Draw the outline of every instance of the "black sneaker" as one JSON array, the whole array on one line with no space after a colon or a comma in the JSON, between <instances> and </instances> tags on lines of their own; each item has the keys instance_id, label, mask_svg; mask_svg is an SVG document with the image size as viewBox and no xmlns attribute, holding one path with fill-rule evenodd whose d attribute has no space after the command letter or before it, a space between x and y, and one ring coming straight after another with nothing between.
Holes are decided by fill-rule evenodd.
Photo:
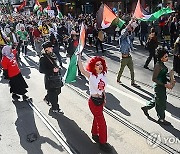
<instances>
[{"instance_id":1,"label":"black sneaker","mask_svg":"<svg viewBox=\"0 0 180 154\"><path fill-rule=\"evenodd\" d=\"M142 110L147 117L149 117L148 110L146 107L141 107Z\"/></svg>"},{"instance_id":2,"label":"black sneaker","mask_svg":"<svg viewBox=\"0 0 180 154\"><path fill-rule=\"evenodd\" d=\"M97 143L99 143L99 136L97 135L92 135L92 139Z\"/></svg>"},{"instance_id":3,"label":"black sneaker","mask_svg":"<svg viewBox=\"0 0 180 154\"><path fill-rule=\"evenodd\" d=\"M112 146L110 144L106 143L104 144L100 144L99 146L102 151L107 152L111 152L112 150Z\"/></svg>"},{"instance_id":4,"label":"black sneaker","mask_svg":"<svg viewBox=\"0 0 180 154\"><path fill-rule=\"evenodd\" d=\"M139 85L135 83L131 83L131 86L136 87L141 87Z\"/></svg>"},{"instance_id":5,"label":"black sneaker","mask_svg":"<svg viewBox=\"0 0 180 154\"><path fill-rule=\"evenodd\" d=\"M159 119L158 122L160 125L164 125L169 126L171 125L171 123L163 119Z\"/></svg>"},{"instance_id":6,"label":"black sneaker","mask_svg":"<svg viewBox=\"0 0 180 154\"><path fill-rule=\"evenodd\" d=\"M52 110L53 113L60 114L64 114L64 112L60 109L55 109L57 110Z\"/></svg>"},{"instance_id":7,"label":"black sneaker","mask_svg":"<svg viewBox=\"0 0 180 154\"><path fill-rule=\"evenodd\" d=\"M145 69L149 69L149 67L148 66L144 66Z\"/></svg>"},{"instance_id":8,"label":"black sneaker","mask_svg":"<svg viewBox=\"0 0 180 154\"><path fill-rule=\"evenodd\" d=\"M123 83L121 81L117 79L117 83L121 85Z\"/></svg>"},{"instance_id":9,"label":"black sneaker","mask_svg":"<svg viewBox=\"0 0 180 154\"><path fill-rule=\"evenodd\" d=\"M46 104L49 106L52 106L50 102L45 98L42 100L47 103Z\"/></svg>"},{"instance_id":10,"label":"black sneaker","mask_svg":"<svg viewBox=\"0 0 180 154\"><path fill-rule=\"evenodd\" d=\"M29 97L25 95L22 96L23 100L24 101L25 101L29 99Z\"/></svg>"},{"instance_id":11,"label":"black sneaker","mask_svg":"<svg viewBox=\"0 0 180 154\"><path fill-rule=\"evenodd\" d=\"M16 94L12 94L12 98L15 100L21 99L19 98L21 97Z\"/></svg>"}]
</instances>

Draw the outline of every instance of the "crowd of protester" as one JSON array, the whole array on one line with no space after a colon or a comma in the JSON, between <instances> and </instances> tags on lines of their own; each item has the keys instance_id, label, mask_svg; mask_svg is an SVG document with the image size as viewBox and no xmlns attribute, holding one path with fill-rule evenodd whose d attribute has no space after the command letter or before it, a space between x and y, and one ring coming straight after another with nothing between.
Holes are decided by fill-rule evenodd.
<instances>
[{"instance_id":1,"label":"crowd of protester","mask_svg":"<svg viewBox=\"0 0 180 154\"><path fill-rule=\"evenodd\" d=\"M180 76L180 50L179 43L180 45L179 28L180 24L179 19L176 15L168 15L164 17L159 22L150 23L136 20L130 17L126 23L122 28L116 27L108 31L97 28L96 18L92 14L80 15L76 17L66 16L62 19L56 18L57 17L52 18L45 16L41 16L39 17L35 15L25 16L19 14L15 16L2 15L0 23L0 52L1 68L4 72L4 76L8 79L10 79L10 90L13 99L18 99L21 94L24 100L28 98L25 94L27 91L28 86L22 76L18 64L18 63L23 55L25 57L29 55L29 46L33 50L40 59L40 65L41 69L40 72L45 74L45 79L49 77L52 74L58 74L62 65L61 55L60 52L62 51L66 52L67 57L71 58L75 51L78 45L78 39L80 32L80 27L82 22L84 23L86 31L86 45L94 49L95 52L99 53L99 45L101 49L100 51L104 54L106 51L103 46L103 42L112 43L114 42L119 43L120 51L122 55L120 69L117 78L117 82L121 83L120 79L124 70L125 66L128 66L131 76L131 86L139 86L135 83L133 59L131 52L137 50L134 46L133 42L135 37L139 38L139 43L145 51L149 52L149 55L144 65L146 70L153 56L154 60L154 64L155 70L161 70L158 68L162 67L167 70L162 62L167 62L167 56L173 54L174 54L174 59L173 63L174 71ZM107 70L105 60L101 57L95 57L93 65L96 71L94 73L89 65L89 71L85 70L81 62L81 55L79 55L79 73L84 75L89 79L89 83L93 85L93 79L96 83L101 82L101 89L94 89L90 86L90 93L92 94L89 100L89 106L94 118L92 129L92 139L100 143L100 148L105 151L110 151L111 147L107 143L107 128L103 113L103 105L105 102L105 87L106 83L105 79ZM63 114L58 104L58 96L61 92L61 88L49 89L45 81L45 85L47 92L47 94L44 99L48 105L52 105L53 112ZM164 110L165 111L166 94L164 91L164 95L161 98L164 105L163 111L161 113L161 106L156 110L160 116L159 122L166 124L170 124L165 120ZM171 89L170 84L166 85L167 80L160 84L154 77L154 82L156 82L157 86L165 90L166 88ZM158 102L153 102L149 108L143 107L142 109L147 116L149 116L147 111L153 107ZM161 46L168 49L165 53L165 49L159 50L159 58L155 54L157 46ZM100 99L104 99L98 107L93 104L93 100L97 100L97 96ZM103 77L104 81L96 81L98 76ZM23 84L20 90L16 83L23 82ZM8 70L7 62L9 62L13 67ZM15 74L6 71L12 71L14 67L16 70ZM101 126L99 132L97 129L98 122ZM127 19L124 14L121 19ZM155 77L159 73L155 72ZM166 71L162 78L166 75ZM98 110L98 114L94 111ZM165 84L165 87L160 87Z\"/></svg>"}]
</instances>

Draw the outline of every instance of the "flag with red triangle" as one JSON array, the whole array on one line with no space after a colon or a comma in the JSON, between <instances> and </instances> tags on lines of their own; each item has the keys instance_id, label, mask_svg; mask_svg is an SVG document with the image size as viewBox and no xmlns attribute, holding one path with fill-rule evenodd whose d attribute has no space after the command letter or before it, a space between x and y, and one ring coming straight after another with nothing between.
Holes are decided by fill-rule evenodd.
<instances>
[{"instance_id":1,"label":"flag with red triangle","mask_svg":"<svg viewBox=\"0 0 180 154\"><path fill-rule=\"evenodd\" d=\"M101 5L98 11L97 12L96 16L97 28L102 29L108 28L111 24L113 20L117 17L109 7L105 4L101 4Z\"/></svg>"},{"instance_id":2,"label":"flag with red triangle","mask_svg":"<svg viewBox=\"0 0 180 154\"><path fill-rule=\"evenodd\" d=\"M24 1L17 7L17 10L18 12L23 9L26 5L26 0L22 0Z\"/></svg>"}]
</instances>

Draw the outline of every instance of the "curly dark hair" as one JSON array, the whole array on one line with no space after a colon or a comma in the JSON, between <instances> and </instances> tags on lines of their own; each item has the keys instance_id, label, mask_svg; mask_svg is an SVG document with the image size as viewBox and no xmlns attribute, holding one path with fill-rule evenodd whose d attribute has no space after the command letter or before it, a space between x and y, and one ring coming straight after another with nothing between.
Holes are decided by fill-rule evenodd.
<instances>
[{"instance_id":1,"label":"curly dark hair","mask_svg":"<svg viewBox=\"0 0 180 154\"><path fill-rule=\"evenodd\" d=\"M86 70L90 72L94 75L97 76L97 71L96 73L95 66L96 62L101 61L103 68L102 72L103 74L107 73L107 68L105 60L101 57L100 56L96 56L92 58L91 58L89 62L86 67Z\"/></svg>"},{"instance_id":2,"label":"curly dark hair","mask_svg":"<svg viewBox=\"0 0 180 154\"><path fill-rule=\"evenodd\" d=\"M156 56L158 61L161 61L161 58L166 54L168 54L168 52L165 48L161 47L158 47L156 50Z\"/></svg>"}]
</instances>

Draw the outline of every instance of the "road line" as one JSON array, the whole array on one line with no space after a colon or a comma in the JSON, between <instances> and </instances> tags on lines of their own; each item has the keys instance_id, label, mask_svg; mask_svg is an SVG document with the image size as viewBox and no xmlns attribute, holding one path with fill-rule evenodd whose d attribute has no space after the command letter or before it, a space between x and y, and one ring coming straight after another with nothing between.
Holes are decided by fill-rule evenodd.
<instances>
[{"instance_id":1,"label":"road line","mask_svg":"<svg viewBox=\"0 0 180 154\"><path fill-rule=\"evenodd\" d=\"M106 86L113 90L117 92L122 94L123 95L128 97L136 101L137 102L142 103L140 104L146 105L146 102L143 101L135 97L130 95L130 94L124 92L110 85L108 85ZM171 115L172 114L167 111L165 111L166 115L172 119L178 122L180 122L179 118L178 120L179 117L176 117L176 118ZM34 64L38 66L36 63ZM111 46L113 45L108 45ZM88 57L86 54L85 55Z\"/></svg>"},{"instance_id":2,"label":"road line","mask_svg":"<svg viewBox=\"0 0 180 154\"><path fill-rule=\"evenodd\" d=\"M138 98L131 95L125 92L123 92L123 91L116 88L110 85L107 85L107 87L123 95L136 101L137 102L143 104L141 105L146 105L146 102L139 99ZM178 120L177 118L179 117L176 118L171 115L172 114L167 111L165 111L166 115L172 119L178 122L180 122L179 118Z\"/></svg>"},{"instance_id":3,"label":"road line","mask_svg":"<svg viewBox=\"0 0 180 154\"><path fill-rule=\"evenodd\" d=\"M145 138L147 140L153 144L155 144L154 141L156 142L158 140L160 140L156 137L151 135L151 133L147 132L147 131L140 127L135 124L132 123L125 118L117 114L106 107L103 110L106 114L113 118L118 122L119 122L136 133L141 136ZM164 143L160 141L157 142L160 143L160 144L156 145L167 153L172 154L178 153L179 152L175 149ZM82 90L78 90L78 88L72 85L66 84L66 86L73 90L79 95L85 98L86 99L90 98L88 94L83 92Z\"/></svg>"},{"instance_id":4,"label":"road line","mask_svg":"<svg viewBox=\"0 0 180 154\"><path fill-rule=\"evenodd\" d=\"M69 154L77 154L75 150L68 144L66 140L53 125L48 119L38 108L38 107L31 103L29 103L29 104L32 109L42 121L52 133L64 148Z\"/></svg>"}]
</instances>

